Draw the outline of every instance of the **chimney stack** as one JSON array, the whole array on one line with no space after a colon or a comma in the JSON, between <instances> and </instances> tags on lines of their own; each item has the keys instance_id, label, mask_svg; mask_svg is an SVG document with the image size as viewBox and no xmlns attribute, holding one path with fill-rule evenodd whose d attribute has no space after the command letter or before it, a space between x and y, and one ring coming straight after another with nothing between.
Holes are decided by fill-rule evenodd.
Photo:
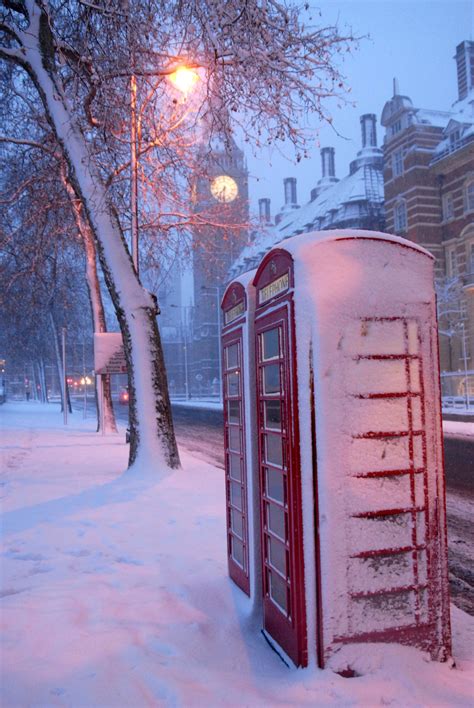
<instances>
[{"instance_id":1,"label":"chimney stack","mask_svg":"<svg viewBox=\"0 0 474 708\"><path fill-rule=\"evenodd\" d=\"M376 114L363 114L360 118L361 127L362 133L362 148L371 147L377 147L376 124Z\"/></svg>"},{"instance_id":2,"label":"chimney stack","mask_svg":"<svg viewBox=\"0 0 474 708\"><path fill-rule=\"evenodd\" d=\"M332 177L333 179L335 176L335 149L331 147L326 147L321 149L322 174L322 178Z\"/></svg>"},{"instance_id":3,"label":"chimney stack","mask_svg":"<svg viewBox=\"0 0 474 708\"><path fill-rule=\"evenodd\" d=\"M296 178L284 178L284 192L285 206L293 206L297 204L296 183Z\"/></svg>"},{"instance_id":4,"label":"chimney stack","mask_svg":"<svg viewBox=\"0 0 474 708\"><path fill-rule=\"evenodd\" d=\"M268 224L271 222L270 203L270 198L262 198L258 200L259 212L259 217L260 223L264 224Z\"/></svg>"},{"instance_id":5,"label":"chimney stack","mask_svg":"<svg viewBox=\"0 0 474 708\"><path fill-rule=\"evenodd\" d=\"M457 68L458 96L458 100L463 100L474 86L474 41L465 40L456 47L456 53L455 57Z\"/></svg>"}]
</instances>

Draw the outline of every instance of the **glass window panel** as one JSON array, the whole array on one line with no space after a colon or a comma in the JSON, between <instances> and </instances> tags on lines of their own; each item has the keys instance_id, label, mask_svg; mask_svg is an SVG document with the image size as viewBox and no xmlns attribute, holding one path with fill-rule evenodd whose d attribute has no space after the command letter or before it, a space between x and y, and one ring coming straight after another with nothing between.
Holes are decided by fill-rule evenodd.
<instances>
[{"instance_id":1,"label":"glass window panel","mask_svg":"<svg viewBox=\"0 0 474 708\"><path fill-rule=\"evenodd\" d=\"M269 583L270 597L285 614L288 614L287 587L287 583L276 574L269 571Z\"/></svg>"},{"instance_id":2,"label":"glass window panel","mask_svg":"<svg viewBox=\"0 0 474 708\"><path fill-rule=\"evenodd\" d=\"M279 364L272 364L264 367L263 372L263 383L264 393L267 394L280 393L280 368Z\"/></svg>"},{"instance_id":3,"label":"glass window panel","mask_svg":"<svg viewBox=\"0 0 474 708\"><path fill-rule=\"evenodd\" d=\"M243 519L242 514L238 511L231 509L231 528L233 532L241 539L243 539Z\"/></svg>"},{"instance_id":4,"label":"glass window panel","mask_svg":"<svg viewBox=\"0 0 474 708\"><path fill-rule=\"evenodd\" d=\"M265 421L265 428L270 429L281 430L281 407L279 401L264 401Z\"/></svg>"},{"instance_id":5,"label":"glass window panel","mask_svg":"<svg viewBox=\"0 0 474 708\"><path fill-rule=\"evenodd\" d=\"M413 392L418 392L420 389L420 367L418 358L410 361L410 390Z\"/></svg>"},{"instance_id":6,"label":"glass window panel","mask_svg":"<svg viewBox=\"0 0 474 708\"><path fill-rule=\"evenodd\" d=\"M238 368L238 343L231 345L226 348L226 368L229 369Z\"/></svg>"},{"instance_id":7,"label":"glass window panel","mask_svg":"<svg viewBox=\"0 0 474 708\"><path fill-rule=\"evenodd\" d=\"M235 454L229 454L229 469L230 477L235 480L240 481L242 480L241 469L241 463L240 456Z\"/></svg>"},{"instance_id":8,"label":"glass window panel","mask_svg":"<svg viewBox=\"0 0 474 708\"><path fill-rule=\"evenodd\" d=\"M266 435L266 462L282 467L283 465L283 459L282 440L281 436L274 434L276 435Z\"/></svg>"},{"instance_id":9,"label":"glass window panel","mask_svg":"<svg viewBox=\"0 0 474 708\"><path fill-rule=\"evenodd\" d=\"M240 406L239 401L228 401L228 421L231 423L240 423Z\"/></svg>"},{"instance_id":10,"label":"glass window panel","mask_svg":"<svg viewBox=\"0 0 474 708\"><path fill-rule=\"evenodd\" d=\"M263 360L267 360L279 357L280 353L279 332L279 328L275 328L267 331L262 334L262 356Z\"/></svg>"},{"instance_id":11,"label":"glass window panel","mask_svg":"<svg viewBox=\"0 0 474 708\"><path fill-rule=\"evenodd\" d=\"M284 487L285 483L284 476L280 471L266 468L266 495L282 503L285 501L284 494Z\"/></svg>"},{"instance_id":12,"label":"glass window panel","mask_svg":"<svg viewBox=\"0 0 474 708\"><path fill-rule=\"evenodd\" d=\"M230 492L230 496L231 504L242 512L242 488L240 483L231 482Z\"/></svg>"},{"instance_id":13,"label":"glass window panel","mask_svg":"<svg viewBox=\"0 0 474 708\"><path fill-rule=\"evenodd\" d=\"M276 535L283 540L287 539L286 538L285 531L285 514L284 509L271 503L267 503L267 520L268 528Z\"/></svg>"},{"instance_id":14,"label":"glass window panel","mask_svg":"<svg viewBox=\"0 0 474 708\"><path fill-rule=\"evenodd\" d=\"M242 542L234 537L231 537L231 550L232 558L245 570L244 555L244 547Z\"/></svg>"},{"instance_id":15,"label":"glass window panel","mask_svg":"<svg viewBox=\"0 0 474 708\"><path fill-rule=\"evenodd\" d=\"M278 570L286 577L287 573L286 564L286 546L273 538L267 536L267 549L268 559L273 567Z\"/></svg>"},{"instance_id":16,"label":"glass window panel","mask_svg":"<svg viewBox=\"0 0 474 708\"><path fill-rule=\"evenodd\" d=\"M229 443L229 448L237 452L241 452L241 444L240 427L233 425L229 425L228 429Z\"/></svg>"},{"instance_id":17,"label":"glass window panel","mask_svg":"<svg viewBox=\"0 0 474 708\"><path fill-rule=\"evenodd\" d=\"M412 400L412 424L414 430L423 430L422 422L421 399L420 397L412 397L411 402Z\"/></svg>"},{"instance_id":18,"label":"glass window panel","mask_svg":"<svg viewBox=\"0 0 474 708\"><path fill-rule=\"evenodd\" d=\"M227 392L228 396L238 396L240 391L239 386L240 375L238 371L227 374Z\"/></svg>"}]
</instances>

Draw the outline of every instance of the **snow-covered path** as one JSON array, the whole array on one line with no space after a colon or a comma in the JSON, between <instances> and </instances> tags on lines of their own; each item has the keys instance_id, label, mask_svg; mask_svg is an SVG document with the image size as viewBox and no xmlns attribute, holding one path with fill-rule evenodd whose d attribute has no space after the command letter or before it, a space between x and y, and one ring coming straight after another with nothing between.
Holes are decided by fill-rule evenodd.
<instances>
[{"instance_id":1,"label":"snow-covered path","mask_svg":"<svg viewBox=\"0 0 474 708\"><path fill-rule=\"evenodd\" d=\"M454 649L458 670L427 661L424 655L412 649L396 647L363 647L357 667L362 676L346 680L330 671L288 669L268 647L255 626L243 616L242 596L226 578L224 495L222 471L183 453L184 469L158 482L153 477L124 475L127 453L123 435L102 437L93 432L93 423L75 416L65 430L57 406L10 403L0 407L1 451L0 495L2 515L1 586L1 705L9 706L175 706L380 705L469 705L472 692L474 619L453 607Z\"/></svg>"}]
</instances>

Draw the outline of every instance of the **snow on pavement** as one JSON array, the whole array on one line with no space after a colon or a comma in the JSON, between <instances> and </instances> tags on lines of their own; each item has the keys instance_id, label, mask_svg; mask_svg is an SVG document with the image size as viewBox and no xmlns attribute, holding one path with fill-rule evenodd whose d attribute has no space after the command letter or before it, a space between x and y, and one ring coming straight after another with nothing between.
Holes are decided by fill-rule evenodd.
<instances>
[{"instance_id":1,"label":"snow on pavement","mask_svg":"<svg viewBox=\"0 0 474 708\"><path fill-rule=\"evenodd\" d=\"M458 437L474 437L474 422L468 422L448 420L443 420L443 433L446 435L452 435Z\"/></svg>"},{"instance_id":2,"label":"snow on pavement","mask_svg":"<svg viewBox=\"0 0 474 708\"><path fill-rule=\"evenodd\" d=\"M128 453L123 434L105 437L95 434L93 422L74 414L65 428L57 405L8 403L0 407L1 451L0 495L2 516L1 581L1 704L5 706L105 706L113 708L151 706L258 706L349 705L446 706L471 704L474 661L474 618L452 607L454 653L458 668L432 662L415 649L388 645L349 647L344 650L361 676L347 680L331 671L288 669L270 649L250 619L244 616L241 592L227 579L226 561L224 482L222 471L182 452L183 469L159 481L152 475L124 473Z\"/></svg>"}]
</instances>

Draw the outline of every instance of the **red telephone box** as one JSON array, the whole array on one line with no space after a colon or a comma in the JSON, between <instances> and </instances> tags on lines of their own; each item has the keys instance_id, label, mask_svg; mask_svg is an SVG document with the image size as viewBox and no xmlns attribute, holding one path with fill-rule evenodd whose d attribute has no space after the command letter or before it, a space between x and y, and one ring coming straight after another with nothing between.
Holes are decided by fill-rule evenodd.
<instances>
[{"instance_id":1,"label":"red telephone box","mask_svg":"<svg viewBox=\"0 0 474 708\"><path fill-rule=\"evenodd\" d=\"M450 640L445 501L435 299L433 285L433 258L427 251L406 240L375 232L343 231L304 234L288 240L265 256L255 276L255 350L257 405L258 465L246 474L259 476L261 555L263 582L263 627L267 636L300 667L312 663L336 665L344 645L357 642L396 642L419 646L439 658L450 653Z\"/></svg>"},{"instance_id":2,"label":"red telephone box","mask_svg":"<svg viewBox=\"0 0 474 708\"><path fill-rule=\"evenodd\" d=\"M252 275L248 274L231 283L224 294L222 302L223 317L222 338L222 370L224 401L224 415L228 558L229 576L251 598L250 611L261 604L259 588L261 580L259 561L260 553L260 537L258 525L258 481L251 473L255 466L256 448L253 432L255 425L255 391L250 382L254 377L253 327L254 293L250 280Z\"/></svg>"},{"instance_id":3,"label":"red telephone box","mask_svg":"<svg viewBox=\"0 0 474 708\"><path fill-rule=\"evenodd\" d=\"M260 499L263 588L263 628L297 665L305 666L307 662L301 486L299 443L296 348L293 291L293 264L291 256L283 251L277 250L262 262L254 281L257 297L255 320L255 339L257 391L258 469L260 481Z\"/></svg>"}]
</instances>

